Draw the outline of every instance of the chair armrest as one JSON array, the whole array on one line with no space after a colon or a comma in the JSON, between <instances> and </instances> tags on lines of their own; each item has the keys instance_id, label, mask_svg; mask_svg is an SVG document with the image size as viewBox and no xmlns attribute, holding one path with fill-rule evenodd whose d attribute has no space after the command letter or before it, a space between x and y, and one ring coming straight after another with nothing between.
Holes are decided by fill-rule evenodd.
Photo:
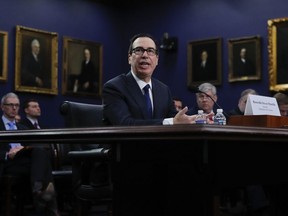
<instances>
[{"instance_id":1,"label":"chair armrest","mask_svg":"<svg viewBox=\"0 0 288 216\"><path fill-rule=\"evenodd\" d=\"M94 159L92 160L105 159L109 159L111 156L111 151L110 149L98 148L97 149L87 150L74 151L70 151L67 156L73 160Z\"/></svg>"},{"instance_id":2,"label":"chair armrest","mask_svg":"<svg viewBox=\"0 0 288 216\"><path fill-rule=\"evenodd\" d=\"M97 149L85 150L69 151L67 156L71 159L72 163L72 178L73 190L75 191L82 185L90 184L90 180L92 173L96 172L95 167L97 169L102 168L98 165L110 163L111 159L111 152L113 152L109 149L101 148L95 148ZM107 170L108 174L110 172L109 170L109 166L108 164ZM104 170L100 170L101 172Z\"/></svg>"}]
</instances>

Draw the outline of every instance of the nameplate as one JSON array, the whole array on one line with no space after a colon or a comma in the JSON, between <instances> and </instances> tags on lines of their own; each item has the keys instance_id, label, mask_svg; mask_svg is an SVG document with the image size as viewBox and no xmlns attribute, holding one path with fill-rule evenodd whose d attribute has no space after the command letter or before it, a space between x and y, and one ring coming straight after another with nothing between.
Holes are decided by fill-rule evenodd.
<instances>
[{"instance_id":1,"label":"nameplate","mask_svg":"<svg viewBox=\"0 0 288 216\"><path fill-rule=\"evenodd\" d=\"M280 113L279 108L276 99L277 98L264 96L256 95L248 95L246 106L245 110L244 115L267 115L280 116Z\"/></svg>"}]
</instances>

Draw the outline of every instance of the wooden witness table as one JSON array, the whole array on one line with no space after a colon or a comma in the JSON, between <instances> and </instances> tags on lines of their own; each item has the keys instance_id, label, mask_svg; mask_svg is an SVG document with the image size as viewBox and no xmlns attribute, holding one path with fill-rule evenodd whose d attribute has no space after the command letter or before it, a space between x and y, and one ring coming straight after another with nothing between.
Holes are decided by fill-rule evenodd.
<instances>
[{"instance_id":1,"label":"wooden witness table","mask_svg":"<svg viewBox=\"0 0 288 216\"><path fill-rule=\"evenodd\" d=\"M51 129L16 131L0 131L0 142L55 143L71 144L82 143L107 143L112 144L114 155L113 181L115 186L114 209L113 215L121 216L138 215L195 215L202 216L218 215L212 205L213 197L217 196L221 191L223 187L251 184L276 184L288 180L286 172L288 163L287 150L288 130L284 128L275 128L242 126L190 125L176 125L172 126L148 126L126 127L106 127L63 129Z\"/></svg>"}]
</instances>

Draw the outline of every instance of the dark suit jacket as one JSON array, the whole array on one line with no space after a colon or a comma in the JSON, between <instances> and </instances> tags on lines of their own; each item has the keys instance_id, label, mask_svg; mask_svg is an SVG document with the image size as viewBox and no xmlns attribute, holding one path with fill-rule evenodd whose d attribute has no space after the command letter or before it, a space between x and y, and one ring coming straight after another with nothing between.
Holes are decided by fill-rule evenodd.
<instances>
[{"instance_id":1,"label":"dark suit jacket","mask_svg":"<svg viewBox=\"0 0 288 216\"><path fill-rule=\"evenodd\" d=\"M6 154L9 150L10 148L9 143L1 143L0 146L0 176L2 175L3 169L3 165L5 161L6 155ZM21 124L17 123L16 124L16 125L19 131L20 130L26 130L29 129L25 126ZM1 117L0 122L0 131L5 131L6 129L3 121Z\"/></svg>"},{"instance_id":2,"label":"dark suit jacket","mask_svg":"<svg viewBox=\"0 0 288 216\"><path fill-rule=\"evenodd\" d=\"M22 118L20 122L23 126L24 125L30 129L36 129L32 123L29 119L25 117L23 120Z\"/></svg>"},{"instance_id":3,"label":"dark suit jacket","mask_svg":"<svg viewBox=\"0 0 288 216\"><path fill-rule=\"evenodd\" d=\"M228 114L230 115L228 116L235 115L244 115L244 113L240 111L240 110L238 106L234 109L230 110Z\"/></svg>"},{"instance_id":4,"label":"dark suit jacket","mask_svg":"<svg viewBox=\"0 0 288 216\"><path fill-rule=\"evenodd\" d=\"M22 119L21 118L20 124L24 125L25 126L30 129L38 129L36 128L35 128L31 121L27 118L26 117ZM38 119L38 123L41 129L47 128L47 126L43 126L39 121Z\"/></svg>"},{"instance_id":5,"label":"dark suit jacket","mask_svg":"<svg viewBox=\"0 0 288 216\"><path fill-rule=\"evenodd\" d=\"M26 117L22 119L21 118L20 124L23 125L27 127L27 129L32 129L34 130L39 128L35 128L31 121ZM52 148L51 150L53 151L53 144L43 143L31 143L30 146L34 146L41 147L48 149ZM39 120L38 123L41 129L45 129L46 127L46 129L49 127L41 126L43 125L39 123Z\"/></svg>"},{"instance_id":6,"label":"dark suit jacket","mask_svg":"<svg viewBox=\"0 0 288 216\"><path fill-rule=\"evenodd\" d=\"M154 107L153 112L153 119L149 118L147 115L145 98L142 92L134 78L131 71L127 74L123 74L116 77L104 84L103 91L103 98L104 110L103 112L105 121L110 125L161 125L164 119L165 118L174 117L177 112L175 108L171 93L168 86L156 79L152 78L152 85L153 103Z\"/></svg>"}]
</instances>

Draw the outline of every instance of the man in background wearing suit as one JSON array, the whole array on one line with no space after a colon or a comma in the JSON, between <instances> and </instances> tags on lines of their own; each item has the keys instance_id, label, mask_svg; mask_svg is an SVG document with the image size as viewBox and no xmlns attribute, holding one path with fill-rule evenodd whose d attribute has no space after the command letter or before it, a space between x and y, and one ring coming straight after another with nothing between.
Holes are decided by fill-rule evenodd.
<instances>
[{"instance_id":1,"label":"man in background wearing suit","mask_svg":"<svg viewBox=\"0 0 288 216\"><path fill-rule=\"evenodd\" d=\"M173 97L175 107L177 111L179 111L183 109L183 103L182 99L181 99L177 97Z\"/></svg>"},{"instance_id":2,"label":"man in background wearing suit","mask_svg":"<svg viewBox=\"0 0 288 216\"><path fill-rule=\"evenodd\" d=\"M216 110L214 106L217 101L218 97L217 94L217 90L216 88L213 84L209 83L203 83L197 88L201 91L197 93L196 94L196 106L195 106L187 112L189 113L187 114L194 114L198 113L198 110L203 110L204 114L209 115L210 114L216 113ZM212 118L211 121L213 121Z\"/></svg>"},{"instance_id":3,"label":"man in background wearing suit","mask_svg":"<svg viewBox=\"0 0 288 216\"><path fill-rule=\"evenodd\" d=\"M233 109L229 111L229 116L236 115L244 115L245 110L246 106L247 99L249 94L256 95L258 95L257 91L253 89L248 88L248 89L243 90L240 95L240 98L239 98L237 107L236 107Z\"/></svg>"},{"instance_id":4,"label":"man in background wearing suit","mask_svg":"<svg viewBox=\"0 0 288 216\"><path fill-rule=\"evenodd\" d=\"M284 93L280 92L277 93L272 96L275 97L277 101L279 109L281 116L288 116L288 95Z\"/></svg>"},{"instance_id":5,"label":"man in background wearing suit","mask_svg":"<svg viewBox=\"0 0 288 216\"><path fill-rule=\"evenodd\" d=\"M49 158L48 151L40 147L25 149L30 145L18 143L2 143L0 146L0 176L4 174L9 174L15 176L19 176L28 177L31 182L33 196L36 209L47 212L49 216L57 216L59 215L55 193L52 173L51 164ZM18 97L15 93L10 92L3 96L1 100L1 108L3 112L0 123L0 130L25 130L29 128L15 121L15 117L18 113L20 105L20 101ZM28 151L25 153L22 151Z\"/></svg>"},{"instance_id":6,"label":"man in background wearing suit","mask_svg":"<svg viewBox=\"0 0 288 216\"><path fill-rule=\"evenodd\" d=\"M132 37L128 51L128 59L131 69L127 74L123 74L113 78L104 84L103 90L104 118L109 125L125 125L129 126L142 125L162 125L185 124L191 124L195 123L195 115L191 116L185 114L189 108L185 107L177 113L171 93L167 85L152 77L154 70L158 64L159 56L156 40L150 34L139 34ZM138 147L132 152L140 157L144 157L143 161L140 159L130 164L125 165L121 171L121 184L120 189L124 189L119 200L129 200L120 204L117 212L122 212L125 216L134 215L183 215L188 214L190 210L196 215L200 215L203 210L203 205L200 196L203 196L203 191L199 192L199 180L198 175L191 164L177 161L170 162L165 158L166 148L162 148L158 146L149 145L147 140L147 146ZM149 157L155 153L159 157L164 158L164 163L149 161L143 152L150 152ZM179 184L179 179L184 180ZM185 189L180 187L185 184ZM175 149L174 153L179 150ZM190 155L189 158L194 157Z\"/></svg>"},{"instance_id":7,"label":"man in background wearing suit","mask_svg":"<svg viewBox=\"0 0 288 216\"><path fill-rule=\"evenodd\" d=\"M29 99L23 102L23 108L26 116L19 122L22 124L26 126L30 129L41 129L40 125L39 124L38 119L41 115L41 109L39 104L37 100L33 99Z\"/></svg>"},{"instance_id":8,"label":"man in background wearing suit","mask_svg":"<svg viewBox=\"0 0 288 216\"><path fill-rule=\"evenodd\" d=\"M41 109L38 101L32 98L24 101L23 106L23 110L25 113L25 117L20 120L20 123L30 129L43 129L46 127L39 123L39 119L41 115ZM51 144L44 143L44 144L37 143L37 146L41 146L45 148L50 149L52 146L52 153L53 151L53 144L49 145Z\"/></svg>"}]
</instances>

